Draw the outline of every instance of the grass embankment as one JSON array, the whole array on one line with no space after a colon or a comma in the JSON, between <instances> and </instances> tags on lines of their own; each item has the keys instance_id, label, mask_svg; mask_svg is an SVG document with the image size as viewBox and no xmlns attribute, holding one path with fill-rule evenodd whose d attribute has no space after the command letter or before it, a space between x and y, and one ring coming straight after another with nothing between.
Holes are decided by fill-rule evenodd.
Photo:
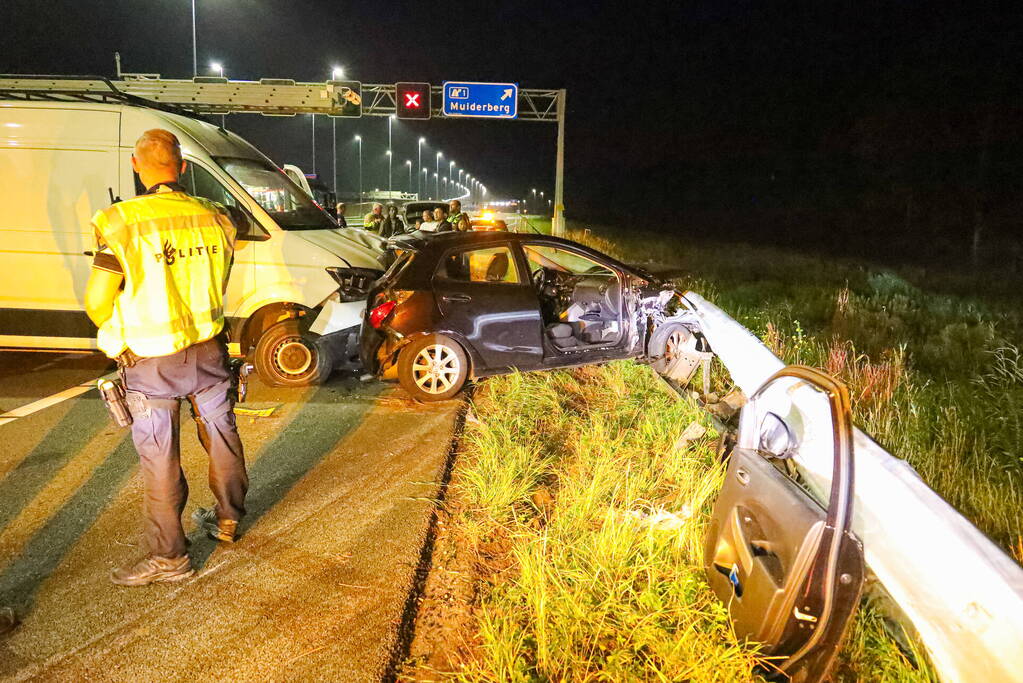
<instances>
[{"instance_id":1,"label":"grass embankment","mask_svg":"<svg viewBox=\"0 0 1023 683\"><path fill-rule=\"evenodd\" d=\"M1023 354L1023 280L1015 283L989 274L973 277L914 270L899 273L854 262L818 259L780 250L739 245L693 244L673 236L576 230L570 236L632 263L648 263L677 269L679 286L700 292L762 338L785 362L817 366L843 379L850 386L856 423L895 455L907 460L930 486L1023 564Z\"/></svg>"},{"instance_id":2,"label":"grass embankment","mask_svg":"<svg viewBox=\"0 0 1023 683\"><path fill-rule=\"evenodd\" d=\"M702 547L708 515L724 474L713 453L714 431L699 406L668 394L648 368L623 361L599 368L494 378L480 385L473 404L478 421L467 423L449 502L448 541L459 544L477 590L467 643L451 661L459 663L453 677L464 681L582 680L625 681L738 681L754 679L759 658L755 649L739 643L729 627L724 606L715 600L703 578ZM844 655L843 671L874 680L916 680L922 678L882 633L879 620L868 610L858 623ZM680 436L693 421L708 429L703 437L680 443ZM677 516L653 525L649 516L662 510Z\"/></svg>"}]
</instances>

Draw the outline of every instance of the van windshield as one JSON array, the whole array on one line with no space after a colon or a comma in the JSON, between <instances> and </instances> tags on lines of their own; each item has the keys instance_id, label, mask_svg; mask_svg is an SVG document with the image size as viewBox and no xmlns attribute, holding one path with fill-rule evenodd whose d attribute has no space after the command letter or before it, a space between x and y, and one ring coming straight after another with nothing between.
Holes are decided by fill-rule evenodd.
<instances>
[{"instance_id":1,"label":"van windshield","mask_svg":"<svg viewBox=\"0 0 1023 683\"><path fill-rule=\"evenodd\" d=\"M338 227L327 214L321 209L296 185L281 171L267 163L251 159L220 157L215 159L228 174L244 188L276 222L283 230L301 230L334 229Z\"/></svg>"}]
</instances>

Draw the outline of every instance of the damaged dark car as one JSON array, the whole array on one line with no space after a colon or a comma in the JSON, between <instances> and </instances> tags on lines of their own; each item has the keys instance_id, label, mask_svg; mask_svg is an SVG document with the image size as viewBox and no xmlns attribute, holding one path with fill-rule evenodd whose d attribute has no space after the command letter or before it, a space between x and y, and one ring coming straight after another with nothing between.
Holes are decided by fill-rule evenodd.
<instances>
[{"instance_id":1,"label":"damaged dark car","mask_svg":"<svg viewBox=\"0 0 1023 683\"><path fill-rule=\"evenodd\" d=\"M397 256L389 270L371 287L361 331L360 352L366 371L397 380L415 398L426 402L450 398L459 392L468 380L517 370L526 371L562 368L628 358L643 359L661 367L670 362L673 355L696 344L696 336L683 311L674 314L679 299L670 284L578 243L543 235L468 232L406 237L391 243Z\"/></svg>"}]
</instances>

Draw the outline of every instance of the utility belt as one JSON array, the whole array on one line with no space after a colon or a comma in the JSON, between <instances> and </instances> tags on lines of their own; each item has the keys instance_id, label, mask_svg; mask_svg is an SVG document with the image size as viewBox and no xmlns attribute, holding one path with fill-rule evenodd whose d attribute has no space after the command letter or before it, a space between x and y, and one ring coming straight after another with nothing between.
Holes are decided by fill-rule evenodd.
<instances>
[{"instance_id":1,"label":"utility belt","mask_svg":"<svg viewBox=\"0 0 1023 683\"><path fill-rule=\"evenodd\" d=\"M129 427L133 422L134 417L149 418L153 409L177 410L183 397L171 398L160 398L148 397L142 392L126 389L123 367L133 367L135 360L129 365L122 365L119 357L119 379L99 379L98 389L112 419L118 428ZM201 405L203 396L210 392L235 389L237 395L236 402L243 403L247 396L248 377L253 369L252 364L239 360L232 360L230 364L231 372L229 378L202 390L191 396L195 405ZM206 423L227 413L232 409L232 402L228 401L223 404L218 413L202 416L196 408L195 420Z\"/></svg>"}]
</instances>

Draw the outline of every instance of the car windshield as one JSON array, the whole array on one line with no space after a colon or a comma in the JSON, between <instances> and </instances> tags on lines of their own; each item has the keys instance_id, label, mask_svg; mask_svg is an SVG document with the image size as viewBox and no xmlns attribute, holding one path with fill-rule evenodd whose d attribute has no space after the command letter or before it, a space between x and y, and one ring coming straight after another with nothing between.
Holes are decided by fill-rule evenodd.
<instances>
[{"instance_id":1,"label":"car windshield","mask_svg":"<svg viewBox=\"0 0 1023 683\"><path fill-rule=\"evenodd\" d=\"M305 230L330 229L338 227L322 209L281 171L266 162L251 159L229 158L220 157L216 159L223 169L247 191L274 220L283 230Z\"/></svg>"}]
</instances>

